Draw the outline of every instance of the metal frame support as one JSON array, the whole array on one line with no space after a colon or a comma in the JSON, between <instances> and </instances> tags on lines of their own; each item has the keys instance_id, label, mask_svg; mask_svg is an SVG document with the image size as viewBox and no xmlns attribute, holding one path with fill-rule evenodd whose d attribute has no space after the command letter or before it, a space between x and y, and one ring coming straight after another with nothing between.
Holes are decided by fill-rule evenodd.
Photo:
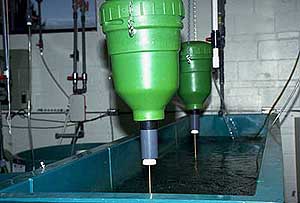
<instances>
[{"instance_id":1,"label":"metal frame support","mask_svg":"<svg viewBox=\"0 0 300 203\"><path fill-rule=\"evenodd\" d=\"M223 115L225 113L224 92L225 79L224 76L224 59L225 37L225 8L226 0L212 0L211 2L212 14L212 29L211 38L213 53L213 77L216 78L219 76L220 94L220 108L219 115Z\"/></svg>"},{"instance_id":2,"label":"metal frame support","mask_svg":"<svg viewBox=\"0 0 300 203\"><path fill-rule=\"evenodd\" d=\"M218 0L218 27L220 35L219 38L219 69L220 67L219 75L220 93L222 98L220 98L220 108L219 115L223 115L225 112L225 102L224 104L225 96L225 85L224 62L224 58L225 38L225 32L226 34L225 25L225 8L226 0Z\"/></svg>"},{"instance_id":3,"label":"metal frame support","mask_svg":"<svg viewBox=\"0 0 300 203\"><path fill-rule=\"evenodd\" d=\"M87 92L87 83L86 62L86 42L85 27L86 17L85 15L88 10L89 4L87 0L74 0L72 1L73 15L73 53L71 54L71 58L73 58L73 71L72 76L68 76L68 80L72 80L73 86L73 93L76 94L83 94ZM79 9L81 13L82 35L82 72L81 77L79 76L78 71L79 52L78 49L78 9ZM82 81L82 88L78 88L78 81Z\"/></svg>"},{"instance_id":4,"label":"metal frame support","mask_svg":"<svg viewBox=\"0 0 300 203\"><path fill-rule=\"evenodd\" d=\"M1 73L2 79L7 79L8 97L10 97L10 86L9 88L10 82L10 71L9 42L9 26L7 16L8 18L8 1L6 0L2 0L2 15L3 31L3 35L2 40L3 38L4 58L4 66L1 70ZM0 115L1 116L0 121L0 173L5 172L6 172L6 166L4 158L4 139L2 129L2 115ZM9 106L9 116L10 114L10 98L8 98ZM0 114L2 111L1 101L0 104ZM5 77L2 76L2 73L4 73ZM11 130L9 130L10 132L11 134Z\"/></svg>"}]
</instances>

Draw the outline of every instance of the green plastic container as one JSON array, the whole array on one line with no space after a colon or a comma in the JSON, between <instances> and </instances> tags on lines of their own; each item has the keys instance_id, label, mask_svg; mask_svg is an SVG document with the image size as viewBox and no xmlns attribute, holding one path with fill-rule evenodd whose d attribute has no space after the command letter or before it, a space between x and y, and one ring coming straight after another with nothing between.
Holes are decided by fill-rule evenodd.
<instances>
[{"instance_id":1,"label":"green plastic container","mask_svg":"<svg viewBox=\"0 0 300 203\"><path fill-rule=\"evenodd\" d=\"M180 84L178 93L181 98L185 104L187 110L191 110L202 109L205 101L210 94L211 90L211 78L212 56L212 51L211 44L205 42L199 41L192 41L183 43L182 48L180 55Z\"/></svg>"},{"instance_id":2,"label":"green plastic container","mask_svg":"<svg viewBox=\"0 0 300 203\"><path fill-rule=\"evenodd\" d=\"M178 58L180 47L180 31L183 27L182 20L184 16L184 9L182 0L108 0L100 7L101 17L100 22L107 39L108 51L111 56L113 75L113 79L116 91L133 110L134 120L138 121L153 120L160 120L164 118L164 108L178 88L178 69L179 65Z\"/></svg>"}]
</instances>

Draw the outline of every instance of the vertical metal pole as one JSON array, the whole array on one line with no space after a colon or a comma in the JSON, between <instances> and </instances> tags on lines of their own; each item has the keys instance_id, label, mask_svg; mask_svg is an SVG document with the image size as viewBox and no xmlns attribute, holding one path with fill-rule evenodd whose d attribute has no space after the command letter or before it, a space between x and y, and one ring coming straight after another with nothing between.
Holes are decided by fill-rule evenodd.
<instances>
[{"instance_id":1,"label":"vertical metal pole","mask_svg":"<svg viewBox=\"0 0 300 203\"><path fill-rule=\"evenodd\" d=\"M220 92L221 96L220 101L220 109L219 114L222 115L225 113L225 105L224 101L225 97L225 85L224 68L224 50L222 47L220 50L219 48L220 64L219 80L220 88Z\"/></svg>"},{"instance_id":2,"label":"vertical metal pole","mask_svg":"<svg viewBox=\"0 0 300 203\"><path fill-rule=\"evenodd\" d=\"M84 0L82 4L83 4L81 8L81 16L82 32L82 81L83 85L82 89L82 93L86 93L87 89L87 81L86 64L86 35L85 28L86 16L85 16L87 8L87 4L85 0Z\"/></svg>"},{"instance_id":3,"label":"vertical metal pole","mask_svg":"<svg viewBox=\"0 0 300 203\"><path fill-rule=\"evenodd\" d=\"M7 121L9 129L9 133L10 135L12 134L11 127L11 98L10 79L10 62L9 43L9 30L8 11L8 1L6 0L2 0L2 12L3 16L2 20L3 26L3 42L5 59L4 63L5 65L3 69L3 72L6 76L7 80L7 84L8 102L8 112Z\"/></svg>"},{"instance_id":4,"label":"vertical metal pole","mask_svg":"<svg viewBox=\"0 0 300 203\"><path fill-rule=\"evenodd\" d=\"M27 16L28 36L28 61L29 73L28 88L28 92L27 109L28 107L27 117L28 131L29 141L31 153L32 164L33 168L31 169L35 170L35 157L34 152L33 139L31 123L31 114L32 106L31 102L32 90L32 86L31 82L32 78L32 35L31 31L32 23L31 1L29 0L27 0ZM41 9L39 3L39 10ZM42 46L40 46L40 49L42 49Z\"/></svg>"},{"instance_id":5,"label":"vertical metal pole","mask_svg":"<svg viewBox=\"0 0 300 203\"><path fill-rule=\"evenodd\" d=\"M296 159L296 177L297 183L298 193L294 195L297 195L298 201L299 203L300 197L300 190L299 192L300 184L300 117L296 117L294 123L295 121L295 145L296 155L295 153Z\"/></svg>"},{"instance_id":6,"label":"vertical metal pole","mask_svg":"<svg viewBox=\"0 0 300 203\"><path fill-rule=\"evenodd\" d=\"M8 27L7 10L7 2L6 0L2 0L2 14L3 32L3 38L4 56L5 61L4 62L4 68L3 70L4 72L9 70L10 65L9 56L9 44Z\"/></svg>"},{"instance_id":7,"label":"vertical metal pole","mask_svg":"<svg viewBox=\"0 0 300 203\"><path fill-rule=\"evenodd\" d=\"M4 159L4 140L2 130L2 107L0 102L0 105L0 138L0 162L1 166L3 164L2 162ZM4 51L6 51L7 50L6 37L5 31L7 27L6 26L6 19L5 4L4 0L2 0L2 6L3 22L3 41ZM7 56L5 52L4 65L3 70L7 68L7 63L6 65Z\"/></svg>"},{"instance_id":8,"label":"vertical metal pole","mask_svg":"<svg viewBox=\"0 0 300 203\"><path fill-rule=\"evenodd\" d=\"M211 37L213 52L213 61L212 59L213 64L213 68L219 68L219 49L218 51L219 45L219 39L218 41L219 35L218 18L218 0L213 0L211 1L212 17L212 30Z\"/></svg>"},{"instance_id":9,"label":"vertical metal pole","mask_svg":"<svg viewBox=\"0 0 300 203\"><path fill-rule=\"evenodd\" d=\"M4 139L2 129L2 106L0 101L0 162L4 160Z\"/></svg>"},{"instance_id":10,"label":"vertical metal pole","mask_svg":"<svg viewBox=\"0 0 300 203\"><path fill-rule=\"evenodd\" d=\"M219 78L220 90L221 97L220 100L220 108L219 115L223 115L225 112L225 102L224 104L225 96L225 86L224 65L224 58L225 38L225 8L226 0L218 0L219 3L218 8L218 17L219 21L218 22L218 26L220 33L219 55L220 61L219 60L220 66Z\"/></svg>"},{"instance_id":11,"label":"vertical metal pole","mask_svg":"<svg viewBox=\"0 0 300 203\"><path fill-rule=\"evenodd\" d=\"M73 29L74 27L73 36L73 93L76 94L77 92L78 75L77 68L78 49L78 24L77 26L78 20L78 14L77 9L78 11L78 5L76 0L74 0L72 1L73 15Z\"/></svg>"},{"instance_id":12,"label":"vertical metal pole","mask_svg":"<svg viewBox=\"0 0 300 203\"><path fill-rule=\"evenodd\" d=\"M38 18L39 34L39 40L38 47L39 47L41 54L43 51L43 45L42 30L42 23L41 19L42 21L41 10L41 6L42 0L37 0L38 4L38 13L39 17Z\"/></svg>"},{"instance_id":13,"label":"vertical metal pole","mask_svg":"<svg viewBox=\"0 0 300 203\"><path fill-rule=\"evenodd\" d=\"M148 191L151 196L152 193L152 184L151 171L151 167L149 164L148 169Z\"/></svg>"},{"instance_id":14,"label":"vertical metal pole","mask_svg":"<svg viewBox=\"0 0 300 203\"><path fill-rule=\"evenodd\" d=\"M31 100L28 100L28 111L27 116L28 116L27 120L28 124L28 131L29 143L31 152L32 166L32 170L35 170L35 157L34 153L33 138L32 132L31 119Z\"/></svg>"},{"instance_id":15,"label":"vertical metal pole","mask_svg":"<svg viewBox=\"0 0 300 203\"><path fill-rule=\"evenodd\" d=\"M81 11L81 16L82 32L82 61L83 65L82 70L85 74L86 70L86 40L85 40L86 38L85 33L86 35L85 30L85 19L86 21L85 14L85 9L86 9L84 5ZM83 3L85 4L85 2Z\"/></svg>"}]
</instances>

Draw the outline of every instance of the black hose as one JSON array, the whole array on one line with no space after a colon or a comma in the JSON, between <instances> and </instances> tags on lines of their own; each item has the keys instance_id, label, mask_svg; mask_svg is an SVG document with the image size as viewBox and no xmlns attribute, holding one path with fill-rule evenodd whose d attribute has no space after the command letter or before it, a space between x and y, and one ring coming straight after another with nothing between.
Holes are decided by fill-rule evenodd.
<instances>
[{"instance_id":1,"label":"black hose","mask_svg":"<svg viewBox=\"0 0 300 203\"><path fill-rule=\"evenodd\" d=\"M66 127L63 125L58 125L60 126L55 126L41 127L33 126L30 128L35 129L47 130L50 129L58 129ZM86 123L95 121L102 118L109 116L110 115L106 113L96 117L83 121L82 123ZM12 128L22 129L26 129L29 127L25 126L12 126ZM66 126L68 127L75 126L75 124L70 124L68 125ZM3 127L8 127L7 125L3 125ZM47 121L49 120L44 120Z\"/></svg>"},{"instance_id":2,"label":"black hose","mask_svg":"<svg viewBox=\"0 0 300 203\"><path fill-rule=\"evenodd\" d=\"M261 136L260 135L265 126L268 122L272 113L272 112L277 104L280 100L289 84L293 76L298 65L299 60L300 56L300 50L299 50L295 63L291 72L283 88L278 96L275 101L274 101L272 106L264 120L263 124L260 128L255 137Z\"/></svg>"},{"instance_id":3,"label":"black hose","mask_svg":"<svg viewBox=\"0 0 300 203\"><path fill-rule=\"evenodd\" d=\"M52 73L44 57L43 52L41 52L40 55L42 62L46 70L57 87L64 95L67 98L69 98L68 94L66 92L56 79L54 75Z\"/></svg>"},{"instance_id":4,"label":"black hose","mask_svg":"<svg viewBox=\"0 0 300 203\"><path fill-rule=\"evenodd\" d=\"M42 30L42 21L41 6L42 0L37 0L38 4L38 17L39 35L39 39L38 46L40 50L40 56L43 64L46 70L55 84L62 93L68 98L69 98L68 94L66 92L59 83L54 76L51 71L47 63L45 58L44 57L43 49L44 49L43 41Z\"/></svg>"}]
</instances>

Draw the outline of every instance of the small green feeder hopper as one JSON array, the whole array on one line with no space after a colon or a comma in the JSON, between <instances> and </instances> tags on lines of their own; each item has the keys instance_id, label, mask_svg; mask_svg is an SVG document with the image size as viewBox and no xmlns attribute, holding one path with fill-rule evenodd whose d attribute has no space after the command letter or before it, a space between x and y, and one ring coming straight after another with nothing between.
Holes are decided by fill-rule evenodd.
<instances>
[{"instance_id":1,"label":"small green feeder hopper","mask_svg":"<svg viewBox=\"0 0 300 203\"><path fill-rule=\"evenodd\" d=\"M141 142L143 163L146 165L151 165L156 163L157 153L157 120L164 119L164 111L165 107L178 88L178 58L180 47L180 31L183 27L182 20L184 16L184 8L181 0L108 0L100 7L101 24L107 40L108 50L111 59L113 75L113 79L116 91L126 103L130 106L133 111L134 121L141 121Z\"/></svg>"},{"instance_id":2,"label":"small green feeder hopper","mask_svg":"<svg viewBox=\"0 0 300 203\"><path fill-rule=\"evenodd\" d=\"M186 106L186 110L191 113L191 134L199 134L199 117L200 111L203 107L205 101L210 94L211 90L211 78L212 56L212 49L211 44L205 42L199 41L190 41L182 44L182 49L180 55L180 84L178 93L181 98Z\"/></svg>"}]
</instances>

